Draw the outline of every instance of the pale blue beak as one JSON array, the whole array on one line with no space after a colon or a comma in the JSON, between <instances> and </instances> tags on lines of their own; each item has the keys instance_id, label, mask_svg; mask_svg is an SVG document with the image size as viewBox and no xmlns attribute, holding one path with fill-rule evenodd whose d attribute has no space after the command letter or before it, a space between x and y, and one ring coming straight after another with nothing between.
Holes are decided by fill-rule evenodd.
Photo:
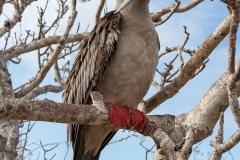
<instances>
[{"instance_id":1,"label":"pale blue beak","mask_svg":"<svg viewBox=\"0 0 240 160\"><path fill-rule=\"evenodd\" d=\"M125 0L119 7L115 12L115 13L119 12L130 4L133 0Z\"/></svg>"}]
</instances>

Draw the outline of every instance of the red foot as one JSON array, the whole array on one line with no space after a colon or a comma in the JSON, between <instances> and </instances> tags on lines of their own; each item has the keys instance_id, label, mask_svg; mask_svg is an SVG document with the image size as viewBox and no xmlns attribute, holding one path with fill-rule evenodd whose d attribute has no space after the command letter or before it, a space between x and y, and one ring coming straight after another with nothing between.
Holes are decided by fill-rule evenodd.
<instances>
[{"instance_id":1,"label":"red foot","mask_svg":"<svg viewBox=\"0 0 240 160\"><path fill-rule=\"evenodd\" d=\"M144 113L138 110L133 109L120 106L118 106L109 102L106 102L106 105L109 107L110 111L110 115L109 120L110 124L124 128L125 127L130 125L134 127L132 128L135 130L143 130L145 127L147 123L147 119Z\"/></svg>"}]
</instances>

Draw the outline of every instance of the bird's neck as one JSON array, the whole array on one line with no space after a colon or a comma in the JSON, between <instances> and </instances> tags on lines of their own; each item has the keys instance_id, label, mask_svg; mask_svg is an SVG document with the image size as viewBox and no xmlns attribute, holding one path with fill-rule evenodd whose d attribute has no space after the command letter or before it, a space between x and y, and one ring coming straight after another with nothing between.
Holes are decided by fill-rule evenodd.
<instances>
[{"instance_id":1,"label":"bird's neck","mask_svg":"<svg viewBox=\"0 0 240 160\"><path fill-rule=\"evenodd\" d=\"M127 15L129 18L129 16L134 17L140 17L144 18L141 16L147 16L151 15L149 14L149 10L148 3L149 5L149 0L134 0L133 2L121 11L121 12L123 16ZM124 0L117 0L117 2L115 8L116 9L121 5Z\"/></svg>"}]
</instances>

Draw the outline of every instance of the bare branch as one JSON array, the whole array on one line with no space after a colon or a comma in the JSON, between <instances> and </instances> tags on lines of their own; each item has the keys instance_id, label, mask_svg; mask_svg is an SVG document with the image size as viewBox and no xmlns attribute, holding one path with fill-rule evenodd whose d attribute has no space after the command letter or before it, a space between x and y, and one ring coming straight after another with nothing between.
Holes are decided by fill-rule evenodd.
<instances>
[{"instance_id":1,"label":"bare branch","mask_svg":"<svg viewBox=\"0 0 240 160\"><path fill-rule=\"evenodd\" d=\"M95 18L96 16L95 23L96 24L99 22L101 13L103 8L106 1L107 0L101 0L97 10L96 14Z\"/></svg>"},{"instance_id":2,"label":"bare branch","mask_svg":"<svg viewBox=\"0 0 240 160\"><path fill-rule=\"evenodd\" d=\"M228 62L228 80L227 87L229 104L233 115L238 126L239 128L240 126L240 111L238 99L237 84L238 79L239 81L239 71L240 69L239 64L235 69L235 63L236 41L236 34L237 32L240 19L240 1L234 1L222 0L223 2L228 4L228 8L230 9L230 13L232 14L232 19L230 25L229 41ZM220 160L222 156L223 153L229 150L237 144L240 140L240 134L239 130L231 137L224 143L223 142L223 113L221 113L219 128L214 142L211 142L211 146L214 148L213 153L211 159L214 160ZM237 73L236 71L237 68Z\"/></svg>"},{"instance_id":3,"label":"bare branch","mask_svg":"<svg viewBox=\"0 0 240 160\"><path fill-rule=\"evenodd\" d=\"M160 84L159 84L154 80L153 79L152 85L159 90L161 90L161 88Z\"/></svg>"},{"instance_id":4,"label":"bare branch","mask_svg":"<svg viewBox=\"0 0 240 160\"><path fill-rule=\"evenodd\" d=\"M194 145L194 137L195 135L193 129L190 127L187 131L186 136L185 140L186 138L186 140L184 144L181 152L180 153L180 159L182 160L186 160L188 159L190 154L192 150L192 146Z\"/></svg>"},{"instance_id":5,"label":"bare branch","mask_svg":"<svg viewBox=\"0 0 240 160\"><path fill-rule=\"evenodd\" d=\"M170 98L176 94L179 90L181 88L194 76L196 71L199 67L203 65L203 63L212 52L223 39L225 38L229 31L229 25L231 20L231 16L228 16L217 28L208 38L201 46L194 56L190 59L183 69L183 72L168 85L149 99L139 105L138 109L146 113L148 113L153 110L157 106L166 100Z\"/></svg>"},{"instance_id":6,"label":"bare branch","mask_svg":"<svg viewBox=\"0 0 240 160\"><path fill-rule=\"evenodd\" d=\"M122 138L114 141L111 141L107 144L109 145L120 142L127 140L133 137L139 138L140 136L135 132L132 133L132 134Z\"/></svg>"},{"instance_id":7,"label":"bare branch","mask_svg":"<svg viewBox=\"0 0 240 160\"><path fill-rule=\"evenodd\" d=\"M58 65L58 64L57 60L54 65L55 79L57 83L61 86L64 86L64 83L61 77Z\"/></svg>"},{"instance_id":8,"label":"bare branch","mask_svg":"<svg viewBox=\"0 0 240 160\"><path fill-rule=\"evenodd\" d=\"M0 0L0 15L2 14L4 3L5 5L5 0Z\"/></svg>"},{"instance_id":9,"label":"bare branch","mask_svg":"<svg viewBox=\"0 0 240 160\"><path fill-rule=\"evenodd\" d=\"M93 105L82 105L58 103L49 100L35 101L30 101L22 99L3 99L0 102L0 119L16 119L25 120L44 121L66 123L73 123L89 125L110 125L109 120L109 109L105 106L103 101L103 97L96 92L92 92L91 94L93 101ZM170 115L163 115L161 116L147 116L148 120L146 127L143 131L137 131L140 133L151 136L164 153L171 157L175 157L173 152L174 148L174 144L167 134L171 133L173 130L175 117ZM129 125L126 129L132 130L133 126ZM166 126L166 121L168 123Z\"/></svg>"},{"instance_id":10,"label":"bare branch","mask_svg":"<svg viewBox=\"0 0 240 160\"><path fill-rule=\"evenodd\" d=\"M185 5L181 6L178 7L174 10L173 8L177 7L175 5L174 5L161 9L160 11L152 14L152 18L153 22L157 23L160 22L161 22L161 17L166 14L172 12L173 10L175 11L173 12L179 13L187 11L193 8L205 0L193 0L193 1Z\"/></svg>"},{"instance_id":11,"label":"bare branch","mask_svg":"<svg viewBox=\"0 0 240 160\"><path fill-rule=\"evenodd\" d=\"M195 54L195 50L192 50L192 51L188 49L188 50L184 48L187 43L189 39L190 33L187 32L187 28L186 26L182 26L184 27L184 32L186 35L186 37L184 41L182 46L178 46L169 48L167 47L164 51L159 54L159 58L171 52L176 51L177 51L177 53L168 64L164 63L166 66L164 73L157 70L157 71L161 76L161 81L159 85L156 81L153 81L152 84L153 85L159 90L160 90L167 84L173 81L174 80L173 77L176 77L177 74L182 72L185 64L184 61L184 59L182 55L182 52L184 52L191 56L191 57ZM192 78L194 77L202 71L205 67L205 64L209 61L207 60L203 62L202 66L201 66L196 70L194 76L193 74ZM171 73L174 67L173 63L175 62L177 58L178 58L180 62L178 63L180 64L178 69L177 69Z\"/></svg>"},{"instance_id":12,"label":"bare branch","mask_svg":"<svg viewBox=\"0 0 240 160\"><path fill-rule=\"evenodd\" d=\"M59 8L57 10L58 16L56 18L48 28L49 29L44 30L42 34L45 35L57 24L58 24L61 18L63 18L63 17L69 9L69 8L66 4L67 1L59 1Z\"/></svg>"},{"instance_id":13,"label":"bare branch","mask_svg":"<svg viewBox=\"0 0 240 160\"><path fill-rule=\"evenodd\" d=\"M44 153L44 159L48 159L46 157L47 152L49 152L56 148L59 144L55 144L54 146L49 149L45 149L45 148L41 141L40 140L40 144L42 149ZM53 157L56 155L55 153ZM52 158L51 157L51 159L52 159Z\"/></svg>"},{"instance_id":14,"label":"bare branch","mask_svg":"<svg viewBox=\"0 0 240 160\"><path fill-rule=\"evenodd\" d=\"M204 139L210 135L213 131L213 129L219 118L221 114L221 112L224 112L227 108L229 104L227 86L227 73L225 73L222 77L217 80L203 97L199 103L187 114L186 118L176 123L181 124L185 127L192 127L194 130L195 135L194 142L195 143L200 141ZM237 84L237 95L240 96L240 81L238 81ZM235 67L239 65L240 64L240 60L238 60L235 65Z\"/></svg>"},{"instance_id":15,"label":"bare branch","mask_svg":"<svg viewBox=\"0 0 240 160\"><path fill-rule=\"evenodd\" d=\"M223 153L227 152L228 151L240 142L240 129L238 129L238 131L233 134L226 142L222 143L223 137L223 124L221 124L221 127L220 125L219 130L216 136L216 138L214 142L213 140L210 144L213 148L214 150L212 155L211 160L220 160ZM221 121L223 121L223 117L221 120L220 118L220 123L224 123L222 122Z\"/></svg>"},{"instance_id":16,"label":"bare branch","mask_svg":"<svg viewBox=\"0 0 240 160\"><path fill-rule=\"evenodd\" d=\"M12 19L8 20L7 19L4 23L4 25L1 29L0 27L0 38L7 32L9 32L17 23L21 21L22 14L28 5L30 5L33 1L37 1L35 0L30 0L26 2L22 1L24 2L20 5L19 6L18 1L14 2L13 3L15 11L14 15L13 15Z\"/></svg>"},{"instance_id":17,"label":"bare branch","mask_svg":"<svg viewBox=\"0 0 240 160\"><path fill-rule=\"evenodd\" d=\"M49 70L56 61L57 60L60 53L62 49L63 49L66 42L65 39L67 39L69 33L72 27L74 22L77 15L76 6L76 0L72 0L72 14L68 24L66 28L65 32L62 37L56 48L52 54L46 65L44 66L38 74L36 78L27 86L16 93L15 92L15 97L20 98L24 96L30 92L37 86L40 84L48 72Z\"/></svg>"},{"instance_id":18,"label":"bare branch","mask_svg":"<svg viewBox=\"0 0 240 160\"><path fill-rule=\"evenodd\" d=\"M210 144L213 148L213 152L211 158L211 160L220 160L222 157L222 152L218 153L218 152L215 146L216 146L215 144L219 145L223 143L223 130L224 118L224 114L225 113L221 112L219 126L218 130L216 134L214 142L210 142Z\"/></svg>"},{"instance_id":19,"label":"bare branch","mask_svg":"<svg viewBox=\"0 0 240 160\"><path fill-rule=\"evenodd\" d=\"M179 50L180 48L181 50L182 51L190 55L190 56L194 55L192 54L195 53L195 50L185 49L184 47L180 46L176 46L174 47L168 47L163 51L159 53L159 58L160 58L168 53Z\"/></svg>"},{"instance_id":20,"label":"bare branch","mask_svg":"<svg viewBox=\"0 0 240 160\"><path fill-rule=\"evenodd\" d=\"M22 54L25 53L29 52L42 48L55 44L58 44L62 37L60 36L54 36L46 38L27 44L23 44L16 46L10 48L4 51L0 51L0 58L2 58L4 60L9 60ZM74 42L81 41L89 35L88 33L78 33L80 34L70 35L65 39L65 43L70 43Z\"/></svg>"},{"instance_id":21,"label":"bare branch","mask_svg":"<svg viewBox=\"0 0 240 160\"><path fill-rule=\"evenodd\" d=\"M154 140L158 140L159 141L155 141L155 142L160 153L167 156L167 159L173 160L177 159L176 155L174 151L175 144L174 143L170 137L164 132L159 128L153 133L153 138Z\"/></svg>"},{"instance_id":22,"label":"bare branch","mask_svg":"<svg viewBox=\"0 0 240 160\"><path fill-rule=\"evenodd\" d=\"M237 36L236 36L240 20L240 1L230 1L226 0L223 2L226 2L230 7L232 15L232 18L230 26L229 41L228 61L228 89L229 103L232 113L239 128L240 128L240 111L237 93L236 92L236 83L239 77L236 73L235 70L235 62L236 46L236 42ZM240 68L238 68L239 69L240 71Z\"/></svg>"},{"instance_id":23,"label":"bare branch","mask_svg":"<svg viewBox=\"0 0 240 160\"><path fill-rule=\"evenodd\" d=\"M0 159L14 159L16 156L16 147L18 143L19 133L19 122L15 120L0 120ZM5 98L14 98L14 95L11 84L10 75L9 75L6 62L1 59L0 60L0 99Z\"/></svg>"},{"instance_id":24,"label":"bare branch","mask_svg":"<svg viewBox=\"0 0 240 160\"><path fill-rule=\"evenodd\" d=\"M146 150L145 159L146 160L148 159L147 155L148 157L148 153L153 153L152 149L153 151L153 148L157 145L154 145L150 148L145 147L143 144L144 141L143 140L140 144L139 142L140 146L141 146Z\"/></svg>"},{"instance_id":25,"label":"bare branch","mask_svg":"<svg viewBox=\"0 0 240 160\"><path fill-rule=\"evenodd\" d=\"M57 86L49 85L45 85L47 86L40 87L36 87L35 89L25 96L24 95L24 99L29 100L31 100L39 96L40 95L45 94L49 92L58 93L62 92L64 89L64 87L62 86Z\"/></svg>"},{"instance_id":26,"label":"bare branch","mask_svg":"<svg viewBox=\"0 0 240 160\"><path fill-rule=\"evenodd\" d=\"M19 144L20 142L18 152L18 159L22 160L24 159L24 155L26 148L28 140L28 137L30 132L36 123L37 122L32 123L29 121L27 122L28 124L25 132L20 134L20 139ZM24 123L23 124L24 126Z\"/></svg>"},{"instance_id":27,"label":"bare branch","mask_svg":"<svg viewBox=\"0 0 240 160\"><path fill-rule=\"evenodd\" d=\"M223 153L230 150L232 148L239 143L240 139L240 129L234 133L227 141L220 145L219 144L215 146L213 144L213 146L217 148L215 149L219 152L217 153Z\"/></svg>"},{"instance_id":28,"label":"bare branch","mask_svg":"<svg viewBox=\"0 0 240 160\"><path fill-rule=\"evenodd\" d=\"M155 22L154 23L155 26L161 25L167 21L167 20L171 18L171 17L176 11L180 5L181 1L177 1L177 4L173 7L172 8L170 13L165 19L161 21Z\"/></svg>"},{"instance_id":29,"label":"bare branch","mask_svg":"<svg viewBox=\"0 0 240 160\"><path fill-rule=\"evenodd\" d=\"M61 77L60 72L58 65L58 61L57 60L54 64L54 70L55 76L55 80L59 85L63 87L64 85L63 81ZM48 51L49 51L51 55L53 52L53 51L52 47L49 47Z\"/></svg>"},{"instance_id":30,"label":"bare branch","mask_svg":"<svg viewBox=\"0 0 240 160\"><path fill-rule=\"evenodd\" d=\"M43 146L44 148L47 147L51 147L51 149L53 145L54 146L62 144L66 144L66 142L61 142L51 143L45 144L41 144L41 141L39 142L40 144L39 144L35 142L31 144L28 144L28 146L31 146L36 147L30 150L28 150L28 152L25 156L24 154L24 159L29 159L33 158L30 156L34 155L32 154L37 151L41 148L41 150ZM56 155L55 153L53 156Z\"/></svg>"},{"instance_id":31,"label":"bare branch","mask_svg":"<svg viewBox=\"0 0 240 160\"><path fill-rule=\"evenodd\" d=\"M56 103L56 102L47 99L39 101L31 101L23 99L5 99L5 98L0 101L0 119L17 119L21 120L42 121L54 122L65 123L73 123L91 125L106 125L110 123L108 122L109 116L109 112L106 105L102 105L104 103L102 98L99 98L99 93L95 92L92 92L93 105L75 104ZM154 116L147 116L149 122L151 122L150 126L160 127L168 134L172 132L174 125L174 116L170 115L156 115ZM131 126L127 126L127 128L131 128ZM170 124L165 124L167 122Z\"/></svg>"}]
</instances>

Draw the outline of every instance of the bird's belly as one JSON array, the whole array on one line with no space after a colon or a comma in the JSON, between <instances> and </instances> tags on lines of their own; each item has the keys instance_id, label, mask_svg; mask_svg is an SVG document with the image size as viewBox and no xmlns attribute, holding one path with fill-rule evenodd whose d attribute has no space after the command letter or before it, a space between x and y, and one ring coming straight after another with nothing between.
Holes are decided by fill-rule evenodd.
<instances>
[{"instance_id":1,"label":"bird's belly","mask_svg":"<svg viewBox=\"0 0 240 160\"><path fill-rule=\"evenodd\" d=\"M96 88L104 96L104 100L118 105L125 106L132 108L137 108L137 106L147 92L150 86L156 69L157 61L157 57L158 47L157 42L150 45L146 43L142 44L143 40L141 42L133 44L132 48L136 48L136 50L127 50L121 47L115 54L107 65L106 69L103 75L102 75L100 83L99 82Z\"/></svg>"}]
</instances>

